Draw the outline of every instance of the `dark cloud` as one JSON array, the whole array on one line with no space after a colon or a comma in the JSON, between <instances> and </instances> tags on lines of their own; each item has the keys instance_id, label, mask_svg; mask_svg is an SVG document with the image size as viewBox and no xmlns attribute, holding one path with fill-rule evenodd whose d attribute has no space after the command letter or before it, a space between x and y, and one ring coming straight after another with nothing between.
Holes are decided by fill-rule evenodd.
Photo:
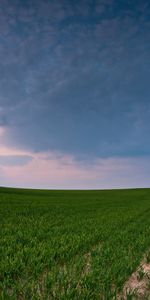
<instances>
[{"instance_id":1,"label":"dark cloud","mask_svg":"<svg viewBox=\"0 0 150 300\"><path fill-rule=\"evenodd\" d=\"M1 24L0 28L0 125L9 127L7 139L8 143L15 144L37 151L46 150L56 150L75 154L77 158L81 155L103 156L115 156L144 155L150 152L149 132L150 104L149 100L150 94L149 82L150 74L150 12L149 1L132 1L66 1L11 1L7 0L1 2L0 20Z\"/></svg>"}]
</instances>

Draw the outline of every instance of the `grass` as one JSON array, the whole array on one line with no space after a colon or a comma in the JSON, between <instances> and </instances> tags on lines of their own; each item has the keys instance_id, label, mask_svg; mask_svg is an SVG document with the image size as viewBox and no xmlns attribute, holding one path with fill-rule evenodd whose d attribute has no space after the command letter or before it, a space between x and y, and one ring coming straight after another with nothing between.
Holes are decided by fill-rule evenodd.
<instances>
[{"instance_id":1,"label":"grass","mask_svg":"<svg viewBox=\"0 0 150 300\"><path fill-rule=\"evenodd\" d=\"M150 246L150 189L121 190L103 191L52 191L13 189L1 188L0 191L1 253L0 270L0 299L82 299L115 299L117 294L122 288L124 283L140 263L141 259Z\"/></svg>"}]
</instances>

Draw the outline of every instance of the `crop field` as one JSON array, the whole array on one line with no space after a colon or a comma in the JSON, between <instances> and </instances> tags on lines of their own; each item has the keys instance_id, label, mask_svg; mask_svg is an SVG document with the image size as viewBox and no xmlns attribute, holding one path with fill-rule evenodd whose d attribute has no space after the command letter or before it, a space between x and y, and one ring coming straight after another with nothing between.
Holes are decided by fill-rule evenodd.
<instances>
[{"instance_id":1,"label":"crop field","mask_svg":"<svg viewBox=\"0 0 150 300\"><path fill-rule=\"evenodd\" d=\"M125 282L138 267L143 256L150 247L150 189L117 190L101 191L50 191L0 188L0 219L1 227L0 254L1 258L0 263L0 299L82 299L86 300L91 299L117 299L117 295L122 291Z\"/></svg>"}]
</instances>

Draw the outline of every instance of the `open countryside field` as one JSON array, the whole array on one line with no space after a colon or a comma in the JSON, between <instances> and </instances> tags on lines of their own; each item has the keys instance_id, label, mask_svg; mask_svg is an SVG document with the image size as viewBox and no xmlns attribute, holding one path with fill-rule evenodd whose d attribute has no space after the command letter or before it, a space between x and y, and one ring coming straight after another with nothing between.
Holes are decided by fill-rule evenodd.
<instances>
[{"instance_id":1,"label":"open countryside field","mask_svg":"<svg viewBox=\"0 0 150 300\"><path fill-rule=\"evenodd\" d=\"M150 247L150 189L119 190L99 191L50 191L14 189L0 188L0 197L1 213L0 217L1 227L1 241L0 284L1 299L103 299L115 299L122 290L125 282L138 267L144 255ZM127 299L133 299L130 295Z\"/></svg>"}]
</instances>

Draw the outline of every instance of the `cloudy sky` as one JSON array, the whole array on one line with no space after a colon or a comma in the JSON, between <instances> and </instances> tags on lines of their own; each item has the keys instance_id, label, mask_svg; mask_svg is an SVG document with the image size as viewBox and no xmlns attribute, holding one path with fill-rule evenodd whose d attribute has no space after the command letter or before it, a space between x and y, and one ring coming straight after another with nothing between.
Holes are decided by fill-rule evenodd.
<instances>
[{"instance_id":1,"label":"cloudy sky","mask_svg":"<svg viewBox=\"0 0 150 300\"><path fill-rule=\"evenodd\" d=\"M101 188L146 187L150 186L150 4L149 0L20 0L0 0L0 186L9 186L47 188Z\"/></svg>"}]
</instances>

